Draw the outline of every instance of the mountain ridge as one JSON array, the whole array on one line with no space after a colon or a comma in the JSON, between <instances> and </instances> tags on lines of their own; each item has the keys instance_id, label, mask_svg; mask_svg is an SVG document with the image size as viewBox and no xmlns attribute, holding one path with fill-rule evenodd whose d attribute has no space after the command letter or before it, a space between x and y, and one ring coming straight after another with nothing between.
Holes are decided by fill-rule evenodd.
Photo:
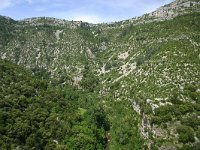
<instances>
[{"instance_id":1,"label":"mountain ridge","mask_svg":"<svg viewBox=\"0 0 200 150\"><path fill-rule=\"evenodd\" d=\"M147 14L134 20L132 19L111 24L101 24L92 26L85 23L73 27L73 23L68 26L48 25L48 19L42 18L38 18L42 23L37 26L37 18L35 26L28 23L20 22L13 23L8 22L4 22L0 24L1 33L0 38L0 55L2 59L7 59L15 63L26 67L32 70L34 75L43 71L48 73L52 79L56 79L60 85L71 84L85 91L94 92L101 98L100 102L108 115L109 120L112 124L109 133L112 138L109 144L110 149L131 149L137 140L133 136L139 133L144 140L144 149L157 149L161 150L168 149L198 149L200 137L200 116L199 112L200 104L200 62L200 24L199 1L195 0L186 1L184 0L178 0L157 10L157 11L164 10L171 11L170 7L177 3L174 15L170 16L165 11L163 17L154 12L152 15ZM131 114L130 107L135 111ZM54 19L49 23L53 25ZM158 15L158 19L153 15ZM134 139L132 143L130 139Z\"/></svg>"},{"instance_id":2,"label":"mountain ridge","mask_svg":"<svg viewBox=\"0 0 200 150\"><path fill-rule=\"evenodd\" d=\"M113 24L121 22L137 20L138 19L143 18L147 16L151 17L167 19L168 18L172 18L178 16L176 15L180 15L184 12L181 12L181 7L185 9L182 9L185 11L186 9L184 8L187 8L194 7L194 8L193 12L196 8L194 6L196 6L200 5L200 1L198 0L174 0L174 1L170 3L160 7L156 9L156 10L146 14L130 19L126 19L126 20L104 23L99 23L95 24L86 22L79 20L81 21L76 21L63 19L59 19L52 17L38 17L26 18L18 20L14 20L20 22L29 22L33 21L33 22L37 20L44 19L54 21L55 25L56 25L56 21L61 23L58 25L61 25L65 23L71 22L75 22L76 24L85 23L86 23L92 26L94 25L105 24ZM8 19L8 20L12 19L13 20L12 18L5 16L1 16L0 14L0 16ZM144 18L146 19L148 18Z\"/></svg>"}]
</instances>

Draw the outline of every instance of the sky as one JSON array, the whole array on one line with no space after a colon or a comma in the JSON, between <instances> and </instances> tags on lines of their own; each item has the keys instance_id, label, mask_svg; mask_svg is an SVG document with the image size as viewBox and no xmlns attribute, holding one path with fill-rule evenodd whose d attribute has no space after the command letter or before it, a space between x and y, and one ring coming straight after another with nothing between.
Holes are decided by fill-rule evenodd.
<instances>
[{"instance_id":1,"label":"sky","mask_svg":"<svg viewBox=\"0 0 200 150\"><path fill-rule=\"evenodd\" d=\"M62 19L78 21L83 21L91 23L101 23L119 21L128 19L143 15L143 14L151 12L163 5L168 4L174 0L0 0L0 15L7 16L12 18L16 20L20 20L25 18L38 17L52 17Z\"/></svg>"}]
</instances>

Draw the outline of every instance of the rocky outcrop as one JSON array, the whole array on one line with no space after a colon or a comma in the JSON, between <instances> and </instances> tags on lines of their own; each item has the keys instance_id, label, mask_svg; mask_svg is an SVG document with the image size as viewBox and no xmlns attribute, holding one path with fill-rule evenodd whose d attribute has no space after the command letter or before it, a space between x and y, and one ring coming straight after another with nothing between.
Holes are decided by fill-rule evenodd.
<instances>
[{"instance_id":1,"label":"rocky outcrop","mask_svg":"<svg viewBox=\"0 0 200 150\"><path fill-rule=\"evenodd\" d=\"M59 19L48 17L38 17L34 18L29 18L22 20L18 21L19 26L21 27L22 25L25 26L53 26L66 27L72 29L74 29L80 27L86 27L90 26L90 24L85 22L79 21L68 21L64 19Z\"/></svg>"},{"instance_id":2,"label":"rocky outcrop","mask_svg":"<svg viewBox=\"0 0 200 150\"><path fill-rule=\"evenodd\" d=\"M148 139L149 135L149 131L151 130L151 126L149 118L145 115L143 114L142 122L140 126L140 132L142 136L146 139Z\"/></svg>"},{"instance_id":3,"label":"rocky outcrop","mask_svg":"<svg viewBox=\"0 0 200 150\"><path fill-rule=\"evenodd\" d=\"M151 17L161 18L165 18L174 17L180 14L180 11L184 10L186 8L193 7L191 6L199 5L200 3L195 1L181 0L177 0L169 4L159 8L155 11L154 11L148 15ZM183 12L184 14L184 11Z\"/></svg>"},{"instance_id":4,"label":"rocky outcrop","mask_svg":"<svg viewBox=\"0 0 200 150\"><path fill-rule=\"evenodd\" d=\"M94 59L95 57L95 55L93 54L91 49L89 48L87 48L86 52L88 56L90 59Z\"/></svg>"}]
</instances>

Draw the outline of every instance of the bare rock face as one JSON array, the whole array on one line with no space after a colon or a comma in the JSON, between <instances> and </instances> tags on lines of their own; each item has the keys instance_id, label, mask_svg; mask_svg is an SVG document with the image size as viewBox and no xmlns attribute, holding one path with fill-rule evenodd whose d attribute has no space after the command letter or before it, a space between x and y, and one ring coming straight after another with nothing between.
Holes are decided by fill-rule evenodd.
<instances>
[{"instance_id":1,"label":"bare rock face","mask_svg":"<svg viewBox=\"0 0 200 150\"><path fill-rule=\"evenodd\" d=\"M159 18L167 18L174 17L180 14L180 11L184 10L191 7L195 5L199 5L199 2L194 1L182 0L177 0L169 4L159 8L155 11L149 14L149 16ZM185 11L181 12L184 13L184 12Z\"/></svg>"},{"instance_id":2,"label":"bare rock face","mask_svg":"<svg viewBox=\"0 0 200 150\"><path fill-rule=\"evenodd\" d=\"M162 146L159 148L157 149L162 150L176 150L176 147L172 146L168 145L170 146Z\"/></svg>"},{"instance_id":3,"label":"bare rock face","mask_svg":"<svg viewBox=\"0 0 200 150\"><path fill-rule=\"evenodd\" d=\"M93 54L91 49L89 47L86 51L88 56L90 59L94 59L95 57L95 55Z\"/></svg>"},{"instance_id":4,"label":"bare rock face","mask_svg":"<svg viewBox=\"0 0 200 150\"><path fill-rule=\"evenodd\" d=\"M163 139L164 137L166 139L167 138L166 134L167 136L167 132L165 130L158 127L153 126L152 131L154 135L154 136L159 137Z\"/></svg>"},{"instance_id":5,"label":"bare rock face","mask_svg":"<svg viewBox=\"0 0 200 150\"><path fill-rule=\"evenodd\" d=\"M140 128L140 132L143 137L147 139L149 136L149 132L147 131L151 129L151 127L150 122L148 118L146 118L148 117L144 115L142 121L141 127Z\"/></svg>"}]
</instances>

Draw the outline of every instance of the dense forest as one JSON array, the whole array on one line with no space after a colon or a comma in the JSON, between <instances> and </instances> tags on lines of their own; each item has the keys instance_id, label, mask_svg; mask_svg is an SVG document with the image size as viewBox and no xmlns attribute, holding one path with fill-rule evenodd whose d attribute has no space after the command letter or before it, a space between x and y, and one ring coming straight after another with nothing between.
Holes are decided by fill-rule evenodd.
<instances>
[{"instance_id":1,"label":"dense forest","mask_svg":"<svg viewBox=\"0 0 200 150\"><path fill-rule=\"evenodd\" d=\"M23 68L3 60L0 60L0 83L1 85L0 92L0 145L1 149L15 149L16 147L20 149L88 149L102 149L106 147L107 141L106 133L109 129L110 125L104 110L102 106L98 103L98 99L96 95L90 93L90 95L73 87L67 86L61 86L54 81L50 81L44 73L37 73L36 75L32 72Z\"/></svg>"}]
</instances>

